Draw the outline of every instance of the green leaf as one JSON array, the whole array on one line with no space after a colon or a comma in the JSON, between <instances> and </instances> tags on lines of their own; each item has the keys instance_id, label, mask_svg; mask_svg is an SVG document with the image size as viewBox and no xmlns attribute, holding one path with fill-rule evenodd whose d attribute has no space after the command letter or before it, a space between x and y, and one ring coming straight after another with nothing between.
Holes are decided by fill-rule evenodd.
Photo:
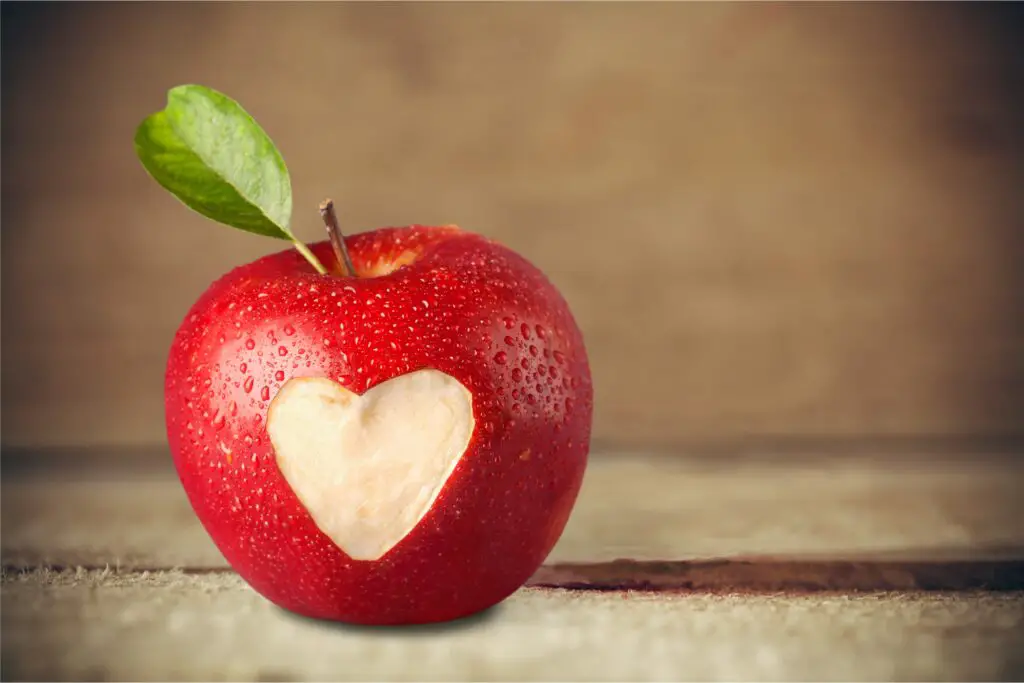
<instances>
[{"instance_id":1,"label":"green leaf","mask_svg":"<svg viewBox=\"0 0 1024 683\"><path fill-rule=\"evenodd\" d=\"M204 216L242 230L275 238L296 241L289 227L292 210L291 179L282 157L265 132L239 104L220 92L199 85L182 85L169 90L167 108L146 118L137 129L134 142L137 155L151 176L186 205Z\"/></svg>"}]
</instances>

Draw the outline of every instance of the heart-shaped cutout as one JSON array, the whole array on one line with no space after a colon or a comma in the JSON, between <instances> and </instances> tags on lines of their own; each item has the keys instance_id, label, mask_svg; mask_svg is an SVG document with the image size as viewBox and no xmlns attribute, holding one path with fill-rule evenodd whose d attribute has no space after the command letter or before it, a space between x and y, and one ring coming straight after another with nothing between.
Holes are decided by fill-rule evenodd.
<instances>
[{"instance_id":1,"label":"heart-shaped cutout","mask_svg":"<svg viewBox=\"0 0 1024 683\"><path fill-rule=\"evenodd\" d=\"M383 556L411 532L429 510L466 450L475 427L471 394L458 380L440 371L425 368L379 384L360 396L327 378L299 377L286 382L268 407L267 428L280 471L320 529L349 556L357 560L375 560Z\"/></svg>"}]
</instances>

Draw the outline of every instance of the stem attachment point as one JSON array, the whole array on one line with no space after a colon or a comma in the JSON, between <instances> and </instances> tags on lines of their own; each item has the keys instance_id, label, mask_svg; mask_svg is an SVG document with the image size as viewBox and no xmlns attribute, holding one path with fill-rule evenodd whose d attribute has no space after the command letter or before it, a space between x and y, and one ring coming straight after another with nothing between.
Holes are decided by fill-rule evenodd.
<instances>
[{"instance_id":1,"label":"stem attachment point","mask_svg":"<svg viewBox=\"0 0 1024 683\"><path fill-rule=\"evenodd\" d=\"M319 210L335 254L338 263L344 267L347 272L345 274L350 277L356 277L356 272L349 255L344 240L344 236L340 228L334 208L333 200L327 198L319 206Z\"/></svg>"}]
</instances>

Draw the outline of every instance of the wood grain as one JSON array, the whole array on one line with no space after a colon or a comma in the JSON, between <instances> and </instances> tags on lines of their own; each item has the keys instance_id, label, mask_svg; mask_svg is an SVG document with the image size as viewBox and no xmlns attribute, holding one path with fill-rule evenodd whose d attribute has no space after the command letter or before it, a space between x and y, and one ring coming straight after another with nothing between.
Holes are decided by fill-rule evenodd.
<instances>
[{"instance_id":1,"label":"wood grain","mask_svg":"<svg viewBox=\"0 0 1024 683\"><path fill-rule=\"evenodd\" d=\"M788 559L897 562L1024 561L1024 503L1019 494L1024 475L1024 458L993 457L979 454L950 458L927 453L902 459L810 456L800 459L775 459L769 453L759 460L711 459L687 452L658 457L636 452L595 455L589 466L577 504L563 535L546 561L556 564L601 564L623 559L644 562L719 560L756 556ZM144 570L175 568L223 570L227 565L193 514L167 455L155 460L140 452L117 463L75 458L80 466L59 465L45 457L30 457L18 467L5 455L0 511L2 563L10 567L83 566Z\"/></svg>"},{"instance_id":2,"label":"wood grain","mask_svg":"<svg viewBox=\"0 0 1024 683\"><path fill-rule=\"evenodd\" d=\"M401 629L363 628L301 619L273 607L232 574L193 576L172 572L125 576L110 572L41 573L4 577L2 614L4 678L8 680L53 680L452 681L738 681L851 681L1016 681L1024 674L1021 627L1024 622L1024 593L937 593L902 592L862 595L753 595L597 593L523 589L495 609L459 622Z\"/></svg>"},{"instance_id":3,"label":"wood grain","mask_svg":"<svg viewBox=\"0 0 1024 683\"><path fill-rule=\"evenodd\" d=\"M316 202L332 195L352 231L390 224L453 222L500 239L536 262L564 292L585 332L597 386L595 437L610 443L669 446L685 441L785 436L1003 435L1024 432L1023 269L1024 58L1013 47L1019 10L948 5L521 4L4 4L3 32L3 445L140 444L163 441L162 370L171 334L193 300L220 273L284 245L222 229L185 210L147 178L132 153L131 132L176 83L199 82L227 91L246 105L284 150L296 190L294 228L307 240L321 239Z\"/></svg>"}]
</instances>

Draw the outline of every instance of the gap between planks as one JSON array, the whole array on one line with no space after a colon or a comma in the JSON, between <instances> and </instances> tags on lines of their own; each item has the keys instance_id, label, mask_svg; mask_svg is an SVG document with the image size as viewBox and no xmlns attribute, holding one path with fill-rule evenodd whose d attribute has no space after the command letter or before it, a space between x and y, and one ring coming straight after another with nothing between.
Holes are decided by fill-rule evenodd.
<instances>
[{"instance_id":1,"label":"gap between planks","mask_svg":"<svg viewBox=\"0 0 1024 683\"><path fill-rule=\"evenodd\" d=\"M559 590L734 593L803 593L917 591L965 591L969 590L1010 591L1024 590L1024 560L960 561L877 561L750 558L688 561L645 561L623 560L601 563L563 563L542 566L526 583L527 587ZM53 564L34 566L4 564L3 583L24 578L55 582L69 575L138 576L173 573L197 576L234 574L233 569L218 567L135 567L123 569L106 565L67 565Z\"/></svg>"}]
</instances>

